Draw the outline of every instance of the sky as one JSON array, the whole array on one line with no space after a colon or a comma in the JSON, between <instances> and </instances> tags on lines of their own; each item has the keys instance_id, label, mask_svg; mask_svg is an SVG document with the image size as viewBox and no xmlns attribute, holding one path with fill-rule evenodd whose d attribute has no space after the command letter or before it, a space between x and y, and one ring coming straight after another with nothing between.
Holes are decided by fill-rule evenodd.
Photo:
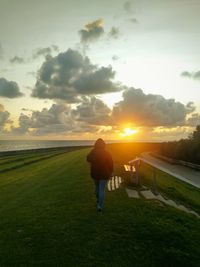
<instances>
[{"instance_id":1,"label":"sky","mask_svg":"<svg viewBox=\"0 0 200 267\"><path fill-rule=\"evenodd\" d=\"M110 1L46 0L41 1L21 0L0 0L0 139L57 139L94 139L101 137L107 140L116 139L145 140L152 141L175 140L186 138L200 122L200 20L199 16L200 6L200 0L133 0L128 1L114 0Z\"/></svg>"}]
</instances>

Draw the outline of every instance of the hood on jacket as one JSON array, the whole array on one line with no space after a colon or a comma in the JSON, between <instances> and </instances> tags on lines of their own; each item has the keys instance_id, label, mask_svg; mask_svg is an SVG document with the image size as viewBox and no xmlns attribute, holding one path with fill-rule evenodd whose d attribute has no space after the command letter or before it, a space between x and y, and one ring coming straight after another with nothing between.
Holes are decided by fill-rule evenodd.
<instances>
[{"instance_id":1,"label":"hood on jacket","mask_svg":"<svg viewBox=\"0 0 200 267\"><path fill-rule=\"evenodd\" d=\"M103 139L100 138L96 140L94 147L98 149L103 149L107 146L106 145Z\"/></svg>"}]
</instances>

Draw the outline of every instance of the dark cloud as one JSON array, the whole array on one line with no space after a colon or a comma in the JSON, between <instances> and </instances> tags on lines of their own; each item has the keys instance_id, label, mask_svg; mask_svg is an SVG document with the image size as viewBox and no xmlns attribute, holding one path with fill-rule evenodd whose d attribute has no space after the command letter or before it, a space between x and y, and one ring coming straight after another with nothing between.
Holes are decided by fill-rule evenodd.
<instances>
[{"instance_id":1,"label":"dark cloud","mask_svg":"<svg viewBox=\"0 0 200 267\"><path fill-rule=\"evenodd\" d=\"M26 134L28 132L29 128L31 125L31 118L28 116L24 114L20 114L19 121L18 120L19 124L19 127L13 127L12 125L11 129L11 133L14 134L20 135L22 134Z\"/></svg>"},{"instance_id":2,"label":"dark cloud","mask_svg":"<svg viewBox=\"0 0 200 267\"><path fill-rule=\"evenodd\" d=\"M81 37L81 42L84 43L88 43L94 41L95 41L101 37L104 33L103 23L103 19L98 19L98 20L91 22L85 25L84 28L79 31L79 33Z\"/></svg>"},{"instance_id":3,"label":"dark cloud","mask_svg":"<svg viewBox=\"0 0 200 267\"><path fill-rule=\"evenodd\" d=\"M21 93L17 83L13 81L8 81L4 78L0 78L0 97L13 98L15 98L23 96L23 94Z\"/></svg>"},{"instance_id":4,"label":"dark cloud","mask_svg":"<svg viewBox=\"0 0 200 267\"><path fill-rule=\"evenodd\" d=\"M190 78L196 80L200 80L200 71L192 72L185 71L181 73L182 78L183 77Z\"/></svg>"},{"instance_id":5,"label":"dark cloud","mask_svg":"<svg viewBox=\"0 0 200 267\"><path fill-rule=\"evenodd\" d=\"M126 13L131 14L133 11L132 3L130 1L126 1L123 6Z\"/></svg>"},{"instance_id":6,"label":"dark cloud","mask_svg":"<svg viewBox=\"0 0 200 267\"><path fill-rule=\"evenodd\" d=\"M58 46L54 45L50 46L52 47L38 48L33 52L33 59L35 59L41 56L44 56L45 57L52 54L53 51L58 52L59 50Z\"/></svg>"},{"instance_id":7,"label":"dark cloud","mask_svg":"<svg viewBox=\"0 0 200 267\"><path fill-rule=\"evenodd\" d=\"M117 55L113 55L112 58L113 61L115 61L119 60L119 57Z\"/></svg>"},{"instance_id":8,"label":"dark cloud","mask_svg":"<svg viewBox=\"0 0 200 267\"><path fill-rule=\"evenodd\" d=\"M31 112L33 112L35 110L26 108L21 108L22 111Z\"/></svg>"},{"instance_id":9,"label":"dark cloud","mask_svg":"<svg viewBox=\"0 0 200 267\"><path fill-rule=\"evenodd\" d=\"M200 114L198 113L193 113L187 120L186 124L189 126L193 127L197 127L195 126L200 125Z\"/></svg>"},{"instance_id":10,"label":"dark cloud","mask_svg":"<svg viewBox=\"0 0 200 267\"><path fill-rule=\"evenodd\" d=\"M126 15L127 18L128 16L128 21L132 23L133 24L139 23L138 22L138 20L136 18L132 17L134 12L133 5L134 4L130 1L128 1L124 3L123 7L125 11Z\"/></svg>"},{"instance_id":11,"label":"dark cloud","mask_svg":"<svg viewBox=\"0 0 200 267\"><path fill-rule=\"evenodd\" d=\"M192 78L196 80L200 80L200 71L196 71L198 72L194 72L192 75Z\"/></svg>"},{"instance_id":12,"label":"dark cloud","mask_svg":"<svg viewBox=\"0 0 200 267\"><path fill-rule=\"evenodd\" d=\"M21 64L25 62L24 58L16 56L15 56L9 60L11 64L12 63L16 63Z\"/></svg>"},{"instance_id":13,"label":"dark cloud","mask_svg":"<svg viewBox=\"0 0 200 267\"><path fill-rule=\"evenodd\" d=\"M98 66L91 64L91 63L88 57L84 57L77 51L70 49L69 48L66 52L58 54L56 57L49 56L42 65L38 73L37 81L32 93L33 97L53 99L65 99L69 103L78 102L81 95L101 94L109 92L113 92L121 90L120 86L112 81L116 73L113 71L111 66L98 68Z\"/></svg>"},{"instance_id":14,"label":"dark cloud","mask_svg":"<svg viewBox=\"0 0 200 267\"><path fill-rule=\"evenodd\" d=\"M32 135L37 136L47 135L52 134L60 134L65 133L67 132L66 125L60 124L55 124L51 125L46 125L46 126L35 129L32 133Z\"/></svg>"},{"instance_id":15,"label":"dark cloud","mask_svg":"<svg viewBox=\"0 0 200 267\"><path fill-rule=\"evenodd\" d=\"M93 132L97 130L97 123L101 119L105 119L106 106L99 100L91 100L84 98L81 106L80 104L77 108L73 109L68 105L63 103L57 103L52 105L49 109L45 108L40 111L32 111L31 115L28 116L22 113L19 118L19 127L12 127L11 132L13 134L24 134L35 135L56 134L73 134L78 133ZM102 116L100 116L100 108L102 108ZM88 110L93 108L93 114ZM91 124L92 121L94 125Z\"/></svg>"},{"instance_id":16,"label":"dark cloud","mask_svg":"<svg viewBox=\"0 0 200 267\"><path fill-rule=\"evenodd\" d=\"M19 127L12 128L12 134L23 134L28 133L33 135L37 135L51 133L58 133L66 131L72 129L74 123L71 117L68 113L71 110L64 104L53 104L49 109L45 108L40 111L32 111L32 114L29 116L22 113L19 118Z\"/></svg>"},{"instance_id":17,"label":"dark cloud","mask_svg":"<svg viewBox=\"0 0 200 267\"><path fill-rule=\"evenodd\" d=\"M41 111L34 111L32 114L32 119L31 117L32 124L32 128L38 128L43 127L48 125L49 126L54 125L63 124L67 125L69 129L73 125L73 121L70 115L71 111L71 108L65 104L54 104L48 109L45 108Z\"/></svg>"},{"instance_id":18,"label":"dark cloud","mask_svg":"<svg viewBox=\"0 0 200 267\"><path fill-rule=\"evenodd\" d=\"M87 24L87 25L84 26L84 29L80 30L79 33L81 37L81 43L84 44L85 48L89 48L89 43L96 41L105 34L106 39L108 40L113 39L118 39L120 35L120 31L118 27L113 26L110 30L109 32L105 33L103 26L103 19L99 19L95 21Z\"/></svg>"},{"instance_id":19,"label":"dark cloud","mask_svg":"<svg viewBox=\"0 0 200 267\"><path fill-rule=\"evenodd\" d=\"M77 121L81 121L87 123L91 125L105 125L109 124L110 119L109 115L111 111L105 103L99 99L95 97L83 97L82 100L81 104L78 105L72 112L73 115Z\"/></svg>"},{"instance_id":20,"label":"dark cloud","mask_svg":"<svg viewBox=\"0 0 200 267\"><path fill-rule=\"evenodd\" d=\"M55 52L59 52L59 47L57 45L53 45L51 46L52 48Z\"/></svg>"},{"instance_id":21,"label":"dark cloud","mask_svg":"<svg viewBox=\"0 0 200 267\"><path fill-rule=\"evenodd\" d=\"M102 67L90 73L82 74L74 83L74 85L78 93L83 94L91 95L92 94L100 94L110 92L114 92L119 90L117 86L112 81L115 75L115 72L113 71L111 66L107 67Z\"/></svg>"},{"instance_id":22,"label":"dark cloud","mask_svg":"<svg viewBox=\"0 0 200 267\"><path fill-rule=\"evenodd\" d=\"M94 133L96 134L99 130L99 128L95 125L91 125L79 122L81 123L77 124L77 127L73 129L72 134L87 133Z\"/></svg>"},{"instance_id":23,"label":"dark cloud","mask_svg":"<svg viewBox=\"0 0 200 267\"><path fill-rule=\"evenodd\" d=\"M185 71L181 73L181 76L184 77L190 78L191 77L191 73L187 71Z\"/></svg>"},{"instance_id":24,"label":"dark cloud","mask_svg":"<svg viewBox=\"0 0 200 267\"><path fill-rule=\"evenodd\" d=\"M192 112L195 110L193 103L191 102L185 105L172 99L166 99L160 95L146 94L140 89L129 88L124 91L123 96L123 100L115 104L112 110L101 100L93 96L92 97L82 96L80 100L81 102L74 107L74 106L67 104L60 100L49 108L45 108L40 111L35 111L24 109L21 110L31 112L30 115L21 114L19 118L19 127L11 127L11 134L25 134L41 136L51 134L69 134L71 135L81 133L112 134L120 131L122 125L128 123L145 130L145 132L154 131L154 127L160 127L161 130L166 128L173 132L173 129L177 128L177 126L187 126L192 127L198 123L200 119L200 115ZM4 122L8 117L8 113ZM188 115L191 118L187 119Z\"/></svg>"},{"instance_id":25,"label":"dark cloud","mask_svg":"<svg viewBox=\"0 0 200 267\"><path fill-rule=\"evenodd\" d=\"M3 105L1 103L0 106L0 131L1 131L3 130L6 123L10 123L11 121L9 120L10 114L9 112L5 110Z\"/></svg>"},{"instance_id":26,"label":"dark cloud","mask_svg":"<svg viewBox=\"0 0 200 267\"><path fill-rule=\"evenodd\" d=\"M12 127L11 133L21 135L19 134L41 135L58 133L63 134L63 133L70 134L90 132L97 132L100 125L104 125L108 124L109 119L109 115L111 111L105 104L104 102L99 99L95 97L81 97L81 103L72 109L71 105L66 104L61 101L52 105L49 109L45 108L40 111L33 111L25 109L21 109L24 111L29 111L32 113L29 115L21 114L19 118L19 127Z\"/></svg>"},{"instance_id":27,"label":"dark cloud","mask_svg":"<svg viewBox=\"0 0 200 267\"><path fill-rule=\"evenodd\" d=\"M178 126L174 127L159 127L155 128L149 127L144 127L140 129L140 133L141 139L146 140L152 140L158 141L156 140L170 141L179 140L182 138L187 138L189 134L193 131L193 128L185 126Z\"/></svg>"},{"instance_id":28,"label":"dark cloud","mask_svg":"<svg viewBox=\"0 0 200 267\"><path fill-rule=\"evenodd\" d=\"M109 38L118 39L118 38L120 34L119 28L115 27L112 27L109 33L108 32L108 36Z\"/></svg>"},{"instance_id":29,"label":"dark cloud","mask_svg":"<svg viewBox=\"0 0 200 267\"><path fill-rule=\"evenodd\" d=\"M184 125L186 122L186 118L187 114L191 114L195 109L192 102L187 105L177 102L173 99L165 99L163 96L151 94L146 94L140 89L130 88L123 91L123 100L119 102L114 105L112 114L113 122L118 123L129 122L135 125L140 126L150 126L154 127L159 126L168 126Z\"/></svg>"},{"instance_id":30,"label":"dark cloud","mask_svg":"<svg viewBox=\"0 0 200 267\"><path fill-rule=\"evenodd\" d=\"M188 114L194 111L195 111L196 107L195 107L193 102L189 102L184 106L187 108L188 112Z\"/></svg>"},{"instance_id":31,"label":"dark cloud","mask_svg":"<svg viewBox=\"0 0 200 267\"><path fill-rule=\"evenodd\" d=\"M130 18L129 21L134 24L138 23L138 20L134 18Z\"/></svg>"}]
</instances>

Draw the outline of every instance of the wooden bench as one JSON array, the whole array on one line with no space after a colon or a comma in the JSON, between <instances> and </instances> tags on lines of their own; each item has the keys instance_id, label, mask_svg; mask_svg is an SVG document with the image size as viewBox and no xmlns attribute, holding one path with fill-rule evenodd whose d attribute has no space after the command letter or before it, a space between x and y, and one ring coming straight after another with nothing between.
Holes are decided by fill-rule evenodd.
<instances>
[{"instance_id":1,"label":"wooden bench","mask_svg":"<svg viewBox=\"0 0 200 267\"><path fill-rule=\"evenodd\" d=\"M137 185L139 184L139 173L138 175L139 169L139 163L140 161L137 157L134 162L134 160L130 162L129 161L129 165L127 164L124 165L124 168L126 172L130 172L130 179L131 183L133 183Z\"/></svg>"},{"instance_id":2,"label":"wooden bench","mask_svg":"<svg viewBox=\"0 0 200 267\"><path fill-rule=\"evenodd\" d=\"M136 177L137 185L139 185L140 184L139 169L141 162L142 161L152 166L153 174L152 172L153 180L153 185L152 190L155 195L159 194L158 193L157 189L156 174L156 166L153 165L155 164L149 163L149 161L143 158L136 157L136 158L130 161L129 162L130 165L134 165L136 169Z\"/></svg>"},{"instance_id":3,"label":"wooden bench","mask_svg":"<svg viewBox=\"0 0 200 267\"><path fill-rule=\"evenodd\" d=\"M131 165L124 165L125 171L134 172L136 171L135 167Z\"/></svg>"}]
</instances>

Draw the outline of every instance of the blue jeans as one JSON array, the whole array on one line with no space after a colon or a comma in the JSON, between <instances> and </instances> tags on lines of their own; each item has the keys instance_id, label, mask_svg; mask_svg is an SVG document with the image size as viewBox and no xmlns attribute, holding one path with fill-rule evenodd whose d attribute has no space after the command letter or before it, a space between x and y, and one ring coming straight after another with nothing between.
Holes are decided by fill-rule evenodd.
<instances>
[{"instance_id":1,"label":"blue jeans","mask_svg":"<svg viewBox=\"0 0 200 267\"><path fill-rule=\"evenodd\" d=\"M98 205L102 208L103 208L103 206L105 195L105 189L107 182L107 180L94 180L95 184L95 192Z\"/></svg>"}]
</instances>

